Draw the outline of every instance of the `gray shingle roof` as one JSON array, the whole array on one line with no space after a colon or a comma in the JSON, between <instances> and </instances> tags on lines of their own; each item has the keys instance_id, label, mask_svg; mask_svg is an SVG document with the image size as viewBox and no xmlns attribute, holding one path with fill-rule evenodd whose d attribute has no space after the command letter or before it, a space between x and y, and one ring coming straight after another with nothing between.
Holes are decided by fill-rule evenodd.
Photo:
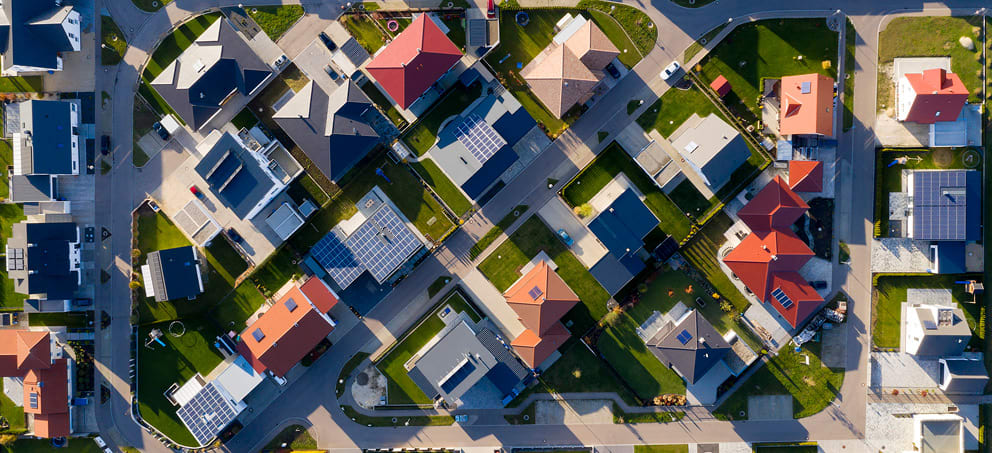
<instances>
[{"instance_id":1,"label":"gray shingle roof","mask_svg":"<svg viewBox=\"0 0 992 453\"><path fill-rule=\"evenodd\" d=\"M185 246L176 248L154 251L148 254L147 263L150 269L154 292L156 301L163 301L187 298L196 296L202 292L202 283L198 267L197 254L193 246Z\"/></svg>"},{"instance_id":2,"label":"gray shingle roof","mask_svg":"<svg viewBox=\"0 0 992 453\"><path fill-rule=\"evenodd\" d=\"M663 329L646 343L649 349L663 364L673 367L690 383L694 383L719 361L732 348L705 318L694 309L679 323L671 330Z\"/></svg>"}]
</instances>

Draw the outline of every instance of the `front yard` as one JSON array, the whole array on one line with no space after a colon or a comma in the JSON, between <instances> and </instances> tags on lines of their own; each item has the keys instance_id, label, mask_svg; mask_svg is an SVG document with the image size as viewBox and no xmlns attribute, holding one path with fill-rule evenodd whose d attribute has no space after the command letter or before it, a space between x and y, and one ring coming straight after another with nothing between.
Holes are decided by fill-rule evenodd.
<instances>
[{"instance_id":1,"label":"front yard","mask_svg":"<svg viewBox=\"0 0 992 453\"><path fill-rule=\"evenodd\" d=\"M410 165L417 172L419 177L435 191L435 192L454 213L456 216L461 217L473 207L473 204L437 165L434 161L428 158L424 158L417 162L411 162Z\"/></svg>"},{"instance_id":2,"label":"front yard","mask_svg":"<svg viewBox=\"0 0 992 453\"><path fill-rule=\"evenodd\" d=\"M127 43L125 37L113 19L107 15L100 15L101 25L101 65L114 65L120 62L127 48Z\"/></svg>"},{"instance_id":3,"label":"front yard","mask_svg":"<svg viewBox=\"0 0 992 453\"><path fill-rule=\"evenodd\" d=\"M583 303L572 308L562 319L572 333L578 335L583 333L607 312L606 304L610 296L584 266L547 226L538 216L531 216L483 261L477 267L494 285L499 291L504 292L520 277L520 269L529 262L541 251L545 251L558 267L557 272L568 285L579 297Z\"/></svg>"},{"instance_id":4,"label":"front yard","mask_svg":"<svg viewBox=\"0 0 992 453\"><path fill-rule=\"evenodd\" d=\"M685 121L695 113L702 119L713 112L725 120L724 116L703 92L694 83L689 89L671 88L663 95L637 119L637 123L648 133L651 129L656 129L662 137L668 138Z\"/></svg>"},{"instance_id":5,"label":"front yard","mask_svg":"<svg viewBox=\"0 0 992 453\"><path fill-rule=\"evenodd\" d=\"M522 402L530 392L582 393L591 392L615 392L626 402L631 405L639 405L634 395L625 387L618 382L616 375L577 338L573 338L560 347L559 351L562 355L546 370L540 375L540 384L530 391L526 391L516 398L515 402Z\"/></svg>"},{"instance_id":6,"label":"front yard","mask_svg":"<svg viewBox=\"0 0 992 453\"><path fill-rule=\"evenodd\" d=\"M660 221L659 228L679 241L688 236L692 223L673 201L661 191L658 187L627 153L615 142L609 145L577 176L562 189L562 197L572 208L585 204L613 178L620 173L624 173L645 197L644 203Z\"/></svg>"},{"instance_id":7,"label":"front yard","mask_svg":"<svg viewBox=\"0 0 992 453\"><path fill-rule=\"evenodd\" d=\"M778 19L764 20L741 25L733 31L704 58L701 64L701 76L708 85L721 74L730 82L733 91L724 98L725 103L737 116L743 116L749 111L751 118L744 121L750 125L761 118L760 106L756 102L761 91L761 81L766 78L779 78L783 76L810 73L821 73L836 79L838 40L837 33L828 29L824 18L809 19Z\"/></svg>"},{"instance_id":8,"label":"front yard","mask_svg":"<svg viewBox=\"0 0 992 453\"><path fill-rule=\"evenodd\" d=\"M441 125L447 118L459 114L481 95L483 86L479 83L474 83L468 88L459 83L450 89L441 100L437 101L429 111L420 117L416 123L408 129L403 139L410 149L415 152L417 156L421 156L430 150L436 141Z\"/></svg>"},{"instance_id":9,"label":"front yard","mask_svg":"<svg viewBox=\"0 0 992 453\"><path fill-rule=\"evenodd\" d=\"M951 290L951 298L963 311L973 335L970 345L980 350L984 348L984 331L978 322L983 318L983 304L965 303L973 300L973 296L966 293L962 284L955 284L956 281L973 279L982 280L979 274L972 275L922 275L912 276L880 275L875 277L873 296L872 325L873 346L880 348L900 348L901 304L907 301L907 288L945 288Z\"/></svg>"},{"instance_id":10,"label":"front yard","mask_svg":"<svg viewBox=\"0 0 992 453\"><path fill-rule=\"evenodd\" d=\"M821 342L808 342L797 353L791 346L783 348L757 371L720 406L714 411L714 415L722 419L739 420L747 418L748 396L790 394L793 398L793 414L796 419L807 417L823 410L839 395L844 378L844 370L824 367L819 359ZM808 356L809 364L805 364Z\"/></svg>"},{"instance_id":11,"label":"front yard","mask_svg":"<svg viewBox=\"0 0 992 453\"><path fill-rule=\"evenodd\" d=\"M438 315L441 309L450 305L454 312L467 314L473 321L478 322L482 318L458 291L453 291L450 295L437 304L428 314L421 318L417 325L405 334L403 338L390 349L388 353L376 363L377 368L386 376L388 385L388 401L390 405L405 404L431 404L431 400L408 375L404 365L412 356L422 348L444 328L444 322Z\"/></svg>"},{"instance_id":12,"label":"front yard","mask_svg":"<svg viewBox=\"0 0 992 453\"><path fill-rule=\"evenodd\" d=\"M249 8L247 12L272 41L276 41L305 14L302 6L298 5L282 5L280 6L259 6Z\"/></svg>"}]
</instances>

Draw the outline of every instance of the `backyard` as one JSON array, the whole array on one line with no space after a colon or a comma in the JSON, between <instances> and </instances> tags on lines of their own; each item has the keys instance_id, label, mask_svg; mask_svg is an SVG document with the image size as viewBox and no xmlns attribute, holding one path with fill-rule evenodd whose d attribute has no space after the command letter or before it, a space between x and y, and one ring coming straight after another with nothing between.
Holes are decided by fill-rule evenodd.
<instances>
[{"instance_id":1,"label":"backyard","mask_svg":"<svg viewBox=\"0 0 992 453\"><path fill-rule=\"evenodd\" d=\"M356 40L369 54L374 55L385 43L387 37L384 31L366 14L359 13L357 14L346 14L341 16L340 21L348 31Z\"/></svg>"},{"instance_id":2,"label":"backyard","mask_svg":"<svg viewBox=\"0 0 992 453\"><path fill-rule=\"evenodd\" d=\"M981 171L981 158L979 154L966 148L958 149L937 149L933 150L919 149L884 149L876 152L875 173L875 236L885 237L889 236L889 193L902 191L902 170L927 169L952 169L975 168ZM892 163L898 158L906 158L906 164Z\"/></svg>"},{"instance_id":3,"label":"backyard","mask_svg":"<svg viewBox=\"0 0 992 453\"><path fill-rule=\"evenodd\" d=\"M473 83L470 87L466 87L459 83L452 87L444 97L435 103L427 113L420 116L415 124L408 129L403 139L410 149L415 152L417 156L421 156L428 152L434 144L442 124L447 118L459 114L481 95L482 89L481 83Z\"/></svg>"},{"instance_id":4,"label":"backyard","mask_svg":"<svg viewBox=\"0 0 992 453\"><path fill-rule=\"evenodd\" d=\"M643 340L636 334L640 323L627 313L620 313L607 327L597 340L596 347L605 359L642 401L649 401L654 397L666 394L685 394L685 383L675 371L661 363L655 355L649 351Z\"/></svg>"},{"instance_id":5,"label":"backyard","mask_svg":"<svg viewBox=\"0 0 992 453\"><path fill-rule=\"evenodd\" d=\"M639 405L634 395L625 387L619 384L616 375L577 338L572 338L559 348L561 355L539 378L542 385L531 387L535 390L524 391L513 401L522 402L532 392L580 393L589 392L615 392L626 402L631 405Z\"/></svg>"},{"instance_id":6,"label":"backyard","mask_svg":"<svg viewBox=\"0 0 992 453\"><path fill-rule=\"evenodd\" d=\"M973 296L965 292L964 285L954 283L959 280L982 279L980 274L972 275L926 275L910 276L876 275L873 293L872 336L874 346L880 348L900 348L901 304L907 301L907 288L945 288L951 290L951 297L963 311L973 335L970 345L980 350L984 349L984 331L979 326L978 321L982 319L984 304L966 303L973 300Z\"/></svg>"},{"instance_id":7,"label":"backyard","mask_svg":"<svg viewBox=\"0 0 992 453\"><path fill-rule=\"evenodd\" d=\"M762 395L782 395L791 394L793 398L793 416L797 419L807 417L821 411L834 400L839 393L844 379L844 370L824 367L819 359L821 342L808 342L797 352L791 347L784 347L748 378L746 382L739 388L714 411L715 416L722 419L742 420L747 416L748 397Z\"/></svg>"},{"instance_id":8,"label":"backyard","mask_svg":"<svg viewBox=\"0 0 992 453\"><path fill-rule=\"evenodd\" d=\"M541 251L545 251L558 267L557 272L568 285L579 297L582 303L571 309L562 319L572 333L582 334L607 312L606 304L610 296L583 265L538 216L531 216L483 261L477 267L495 286L499 291L504 292L520 277L520 269L529 262Z\"/></svg>"},{"instance_id":9,"label":"backyard","mask_svg":"<svg viewBox=\"0 0 992 453\"><path fill-rule=\"evenodd\" d=\"M615 142L609 145L578 175L562 189L562 197L573 208L586 203L619 173L624 173L645 197L644 203L660 221L659 227L679 242L688 236L692 223L673 201L663 193L660 189L624 150Z\"/></svg>"},{"instance_id":10,"label":"backyard","mask_svg":"<svg viewBox=\"0 0 992 453\"><path fill-rule=\"evenodd\" d=\"M445 324L438 314L445 306L449 306L457 313L465 312L476 323L482 318L458 291L453 291L450 295L437 304L428 314L421 318L417 324L376 363L377 368L387 377L389 401L390 405L403 404L431 404L431 400L408 375L404 365L408 360L444 328Z\"/></svg>"},{"instance_id":11,"label":"backyard","mask_svg":"<svg viewBox=\"0 0 992 453\"><path fill-rule=\"evenodd\" d=\"M979 58L982 46L980 30L983 21L980 16L951 17L947 16L894 18L878 36L879 84L878 105L892 106L891 98L894 89L890 74L894 58L903 57L947 56L951 58L951 72L957 74L969 92L969 102L980 102L982 64ZM971 51L958 43L960 37L971 37L975 44L975 49Z\"/></svg>"},{"instance_id":12,"label":"backyard","mask_svg":"<svg viewBox=\"0 0 992 453\"><path fill-rule=\"evenodd\" d=\"M12 225L25 219L23 208L20 204L0 203L0 247L5 247L7 238L12 236ZM14 281L7 277L6 267L0 267L0 309L21 309L27 296L14 292ZM13 152L9 141L0 139L0 167L7 168L13 164ZM0 178L0 197L9 198L8 178Z\"/></svg>"},{"instance_id":13,"label":"backyard","mask_svg":"<svg viewBox=\"0 0 992 453\"><path fill-rule=\"evenodd\" d=\"M16 404L2 392L3 388L3 383L0 379L0 416L4 417L11 426L5 430L0 431L0 434L18 434L23 433L26 429L26 423L23 407Z\"/></svg>"},{"instance_id":14,"label":"backyard","mask_svg":"<svg viewBox=\"0 0 992 453\"><path fill-rule=\"evenodd\" d=\"M402 129L407 125L406 121L397 109L376 86L373 82L367 81L360 87L373 102L390 120L397 128Z\"/></svg>"},{"instance_id":15,"label":"backyard","mask_svg":"<svg viewBox=\"0 0 992 453\"><path fill-rule=\"evenodd\" d=\"M734 222L725 213L721 212L713 217L690 241L681 248L680 253L712 285L722 298L730 302L738 312L743 313L750 303L730 280L727 274L723 272L718 261L718 254L720 247L727 241L723 234ZM718 326L717 331L727 331ZM710 317L711 323L715 320Z\"/></svg>"},{"instance_id":16,"label":"backyard","mask_svg":"<svg viewBox=\"0 0 992 453\"><path fill-rule=\"evenodd\" d=\"M730 83L733 91L724 98L726 105L739 117L750 111L751 118L744 121L750 125L761 118L760 108L756 102L761 91L761 81L766 78L777 78L814 72L836 78L837 42L837 33L828 29L824 18L810 19L776 19L753 22L741 25L733 31L704 58L701 64L701 74L707 85L722 74Z\"/></svg>"},{"instance_id":17,"label":"backyard","mask_svg":"<svg viewBox=\"0 0 992 453\"><path fill-rule=\"evenodd\" d=\"M280 6L263 6L251 7L247 12L272 41L276 41L293 25L304 15L304 10L302 6L298 5L282 5Z\"/></svg>"},{"instance_id":18,"label":"backyard","mask_svg":"<svg viewBox=\"0 0 992 453\"><path fill-rule=\"evenodd\" d=\"M434 162L434 161L428 158L424 158L419 161L409 163L411 167L417 172L419 177L432 188L457 217L461 217L471 209L473 204Z\"/></svg>"}]
</instances>

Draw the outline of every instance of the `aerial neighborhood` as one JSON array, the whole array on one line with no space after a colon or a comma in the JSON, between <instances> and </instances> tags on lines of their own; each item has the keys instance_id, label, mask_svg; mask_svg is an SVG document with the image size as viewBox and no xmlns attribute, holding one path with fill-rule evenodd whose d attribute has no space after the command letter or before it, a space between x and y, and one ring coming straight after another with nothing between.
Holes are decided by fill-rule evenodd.
<instances>
[{"instance_id":1,"label":"aerial neighborhood","mask_svg":"<svg viewBox=\"0 0 992 453\"><path fill-rule=\"evenodd\" d=\"M992 300L984 291L992 122L990 5L960 0L918 4L828 1L811 9L794 2L542 0L381 0L361 2L126 0L4 0L0 2L0 158L6 169L0 197L4 266L0 272L0 452L400 452L595 453L992 452L988 315Z\"/></svg>"}]
</instances>

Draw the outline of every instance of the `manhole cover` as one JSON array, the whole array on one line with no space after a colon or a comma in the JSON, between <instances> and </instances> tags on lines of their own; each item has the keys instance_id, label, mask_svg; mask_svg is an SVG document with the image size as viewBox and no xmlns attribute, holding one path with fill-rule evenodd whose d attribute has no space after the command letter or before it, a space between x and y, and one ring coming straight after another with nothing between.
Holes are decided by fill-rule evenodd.
<instances>
[{"instance_id":1,"label":"manhole cover","mask_svg":"<svg viewBox=\"0 0 992 453\"><path fill-rule=\"evenodd\" d=\"M369 376L364 372L360 373L356 376L356 381L358 384L363 386L368 384L369 382Z\"/></svg>"}]
</instances>

